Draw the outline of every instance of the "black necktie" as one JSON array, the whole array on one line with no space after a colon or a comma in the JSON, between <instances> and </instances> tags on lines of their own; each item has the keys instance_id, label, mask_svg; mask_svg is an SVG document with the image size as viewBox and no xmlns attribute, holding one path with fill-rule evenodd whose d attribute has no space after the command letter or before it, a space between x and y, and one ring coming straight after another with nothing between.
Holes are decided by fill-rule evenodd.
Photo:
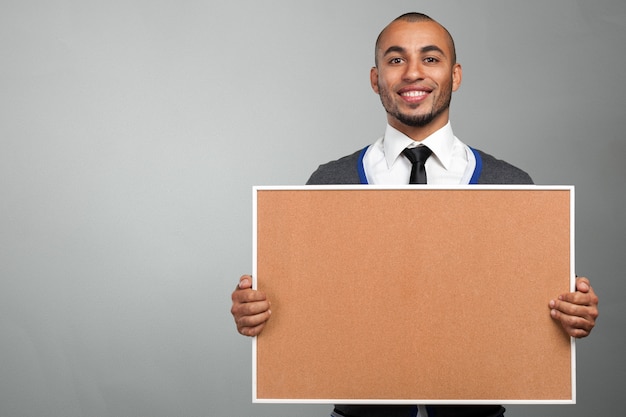
<instances>
[{"instance_id":1,"label":"black necktie","mask_svg":"<svg viewBox=\"0 0 626 417\"><path fill-rule=\"evenodd\" d=\"M411 149L407 148L402 151L402 154L410 160L412 164L412 167L409 184L427 184L427 178L425 168L425 163L432 153L431 149L423 145Z\"/></svg>"}]
</instances>

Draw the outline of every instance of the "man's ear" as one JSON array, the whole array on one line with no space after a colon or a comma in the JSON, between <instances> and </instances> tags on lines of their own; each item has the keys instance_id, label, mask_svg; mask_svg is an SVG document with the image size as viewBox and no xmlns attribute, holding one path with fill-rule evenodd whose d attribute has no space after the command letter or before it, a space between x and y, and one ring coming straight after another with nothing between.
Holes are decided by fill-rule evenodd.
<instances>
[{"instance_id":1,"label":"man's ear","mask_svg":"<svg viewBox=\"0 0 626 417\"><path fill-rule=\"evenodd\" d=\"M456 63L453 68L452 77L452 91L457 91L461 84L462 78L462 68L460 64Z\"/></svg>"},{"instance_id":2,"label":"man's ear","mask_svg":"<svg viewBox=\"0 0 626 417\"><path fill-rule=\"evenodd\" d=\"M370 71L370 80L371 86L373 90L376 94L379 94L378 83L378 71L377 67L372 67Z\"/></svg>"}]
</instances>

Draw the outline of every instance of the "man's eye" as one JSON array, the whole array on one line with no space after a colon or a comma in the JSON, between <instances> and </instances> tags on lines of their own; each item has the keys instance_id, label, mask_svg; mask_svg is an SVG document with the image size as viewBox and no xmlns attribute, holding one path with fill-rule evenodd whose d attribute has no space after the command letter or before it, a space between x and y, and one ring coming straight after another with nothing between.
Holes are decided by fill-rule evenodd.
<instances>
[{"instance_id":1,"label":"man's eye","mask_svg":"<svg viewBox=\"0 0 626 417\"><path fill-rule=\"evenodd\" d=\"M424 62L429 63L436 63L440 61L436 58L432 57L428 57L424 59Z\"/></svg>"},{"instance_id":2,"label":"man's eye","mask_svg":"<svg viewBox=\"0 0 626 417\"><path fill-rule=\"evenodd\" d=\"M403 62L402 58L393 58L388 62L391 64L399 64Z\"/></svg>"}]
</instances>

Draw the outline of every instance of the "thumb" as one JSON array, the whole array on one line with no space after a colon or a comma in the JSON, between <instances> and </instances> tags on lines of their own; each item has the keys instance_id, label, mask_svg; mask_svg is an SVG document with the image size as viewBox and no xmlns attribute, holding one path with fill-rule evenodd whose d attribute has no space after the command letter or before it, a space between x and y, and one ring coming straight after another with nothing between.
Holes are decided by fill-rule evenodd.
<instances>
[{"instance_id":1,"label":"thumb","mask_svg":"<svg viewBox=\"0 0 626 417\"><path fill-rule=\"evenodd\" d=\"M582 277L578 277L576 280L576 290L585 293L589 292L590 286L589 282L586 278Z\"/></svg>"},{"instance_id":2,"label":"thumb","mask_svg":"<svg viewBox=\"0 0 626 417\"><path fill-rule=\"evenodd\" d=\"M252 277L249 275L244 275L240 277L238 285L238 289L247 289L252 287Z\"/></svg>"}]
</instances>

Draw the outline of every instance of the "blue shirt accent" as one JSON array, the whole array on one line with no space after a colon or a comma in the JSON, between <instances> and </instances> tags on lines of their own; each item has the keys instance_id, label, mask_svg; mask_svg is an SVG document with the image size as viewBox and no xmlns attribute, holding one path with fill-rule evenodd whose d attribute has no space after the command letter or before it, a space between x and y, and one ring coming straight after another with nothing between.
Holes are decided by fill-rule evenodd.
<instances>
[{"instance_id":1,"label":"blue shirt accent","mask_svg":"<svg viewBox=\"0 0 626 417\"><path fill-rule=\"evenodd\" d=\"M473 148L469 147L475 156L476 164L473 175L472 176L470 180L469 184L478 184L478 180L481 174L482 170L482 160L478 151Z\"/></svg>"},{"instance_id":2,"label":"blue shirt accent","mask_svg":"<svg viewBox=\"0 0 626 417\"><path fill-rule=\"evenodd\" d=\"M366 176L363 161L364 156L369 146L366 146L361 152L359 156L357 167L360 183L365 185L369 184Z\"/></svg>"}]
</instances>

